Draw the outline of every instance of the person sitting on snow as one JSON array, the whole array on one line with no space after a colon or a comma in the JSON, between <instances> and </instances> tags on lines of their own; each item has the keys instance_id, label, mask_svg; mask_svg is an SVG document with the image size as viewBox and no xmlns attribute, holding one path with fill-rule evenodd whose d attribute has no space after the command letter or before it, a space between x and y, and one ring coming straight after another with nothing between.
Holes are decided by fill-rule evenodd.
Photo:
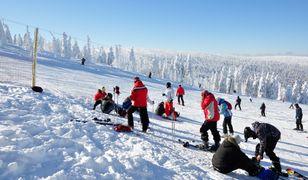
<instances>
[{"instance_id":1,"label":"person sitting on snow","mask_svg":"<svg viewBox=\"0 0 308 180\"><path fill-rule=\"evenodd\" d=\"M212 164L215 170L221 173L226 174L231 172L237 169L242 169L246 171L247 171L250 176L256 176L260 178L261 179L266 179L275 180L279 177L275 172L268 169L265 169L262 167L255 161L249 158L246 154L242 152L239 146L240 142L242 141L239 135L237 135L233 137L228 135L229 136L226 136L224 140L215 153L212 158Z\"/></svg>"},{"instance_id":2,"label":"person sitting on snow","mask_svg":"<svg viewBox=\"0 0 308 180\"><path fill-rule=\"evenodd\" d=\"M116 109L116 105L112 98L113 98L113 95L110 93L107 94L107 95L102 101L101 109L103 113L108 114L113 110Z\"/></svg>"},{"instance_id":3,"label":"person sitting on snow","mask_svg":"<svg viewBox=\"0 0 308 180\"><path fill-rule=\"evenodd\" d=\"M95 103L93 109L94 111L96 108L96 106L102 103L102 99L106 96L106 93L104 87L101 89L103 90L99 89L98 90L94 97Z\"/></svg>"}]
</instances>

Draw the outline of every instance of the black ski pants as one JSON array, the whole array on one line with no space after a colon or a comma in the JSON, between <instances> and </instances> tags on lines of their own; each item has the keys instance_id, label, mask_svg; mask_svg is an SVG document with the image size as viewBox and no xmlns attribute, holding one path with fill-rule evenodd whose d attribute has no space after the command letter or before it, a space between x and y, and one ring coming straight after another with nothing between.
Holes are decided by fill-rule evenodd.
<instances>
[{"instance_id":1,"label":"black ski pants","mask_svg":"<svg viewBox=\"0 0 308 180\"><path fill-rule=\"evenodd\" d=\"M268 139L267 137L267 142L264 150L266 154L270 159L271 161L275 162L279 162L279 156L278 158L274 152L273 152L275 148L278 141L279 140L270 137ZM256 148L255 152L256 158L259 154L260 150L260 144L259 142L256 146Z\"/></svg>"},{"instance_id":2,"label":"black ski pants","mask_svg":"<svg viewBox=\"0 0 308 180\"><path fill-rule=\"evenodd\" d=\"M302 131L303 131L302 119L298 119L300 118L296 119L296 123L297 129L298 129Z\"/></svg>"},{"instance_id":3,"label":"black ski pants","mask_svg":"<svg viewBox=\"0 0 308 180\"><path fill-rule=\"evenodd\" d=\"M220 142L221 138L217 129L217 122L209 122L205 121L201 127L200 130L201 135L201 139L205 142L209 142L208 135L207 131L210 130L213 136L213 137L215 144L218 144Z\"/></svg>"},{"instance_id":4,"label":"black ski pants","mask_svg":"<svg viewBox=\"0 0 308 180\"><path fill-rule=\"evenodd\" d=\"M229 131L232 135L234 133L232 123L231 125L232 116L228 116L230 117L225 117L223 123L223 133L226 134L227 134L228 130L227 132L227 125L229 129Z\"/></svg>"},{"instance_id":5,"label":"black ski pants","mask_svg":"<svg viewBox=\"0 0 308 180\"><path fill-rule=\"evenodd\" d=\"M184 102L183 95L178 95L178 104L182 104L179 102L181 101L183 106L184 106Z\"/></svg>"},{"instance_id":6,"label":"black ski pants","mask_svg":"<svg viewBox=\"0 0 308 180\"><path fill-rule=\"evenodd\" d=\"M235 110L237 106L238 106L241 111L241 104L240 103L236 103L235 106Z\"/></svg>"},{"instance_id":7,"label":"black ski pants","mask_svg":"<svg viewBox=\"0 0 308 180\"><path fill-rule=\"evenodd\" d=\"M95 110L98 105L102 103L102 101L101 100L97 100L94 105L93 110Z\"/></svg>"},{"instance_id":8,"label":"black ski pants","mask_svg":"<svg viewBox=\"0 0 308 180\"><path fill-rule=\"evenodd\" d=\"M133 114L137 109L139 112L141 122L142 126L142 131L145 132L147 131L149 124L149 118L148 116L147 107L140 107L130 106L130 107L127 112L128 121L128 125L132 127L132 128L134 127Z\"/></svg>"},{"instance_id":9,"label":"black ski pants","mask_svg":"<svg viewBox=\"0 0 308 180\"><path fill-rule=\"evenodd\" d=\"M263 110L262 108L261 112L261 116L264 116L265 118L265 109Z\"/></svg>"}]
</instances>

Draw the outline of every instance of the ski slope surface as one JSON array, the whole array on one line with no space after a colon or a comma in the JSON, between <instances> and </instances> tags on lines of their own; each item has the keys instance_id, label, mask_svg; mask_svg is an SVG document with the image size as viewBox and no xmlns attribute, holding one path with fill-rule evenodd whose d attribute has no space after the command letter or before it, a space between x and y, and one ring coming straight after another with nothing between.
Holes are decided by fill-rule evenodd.
<instances>
[{"instance_id":1,"label":"ski slope surface","mask_svg":"<svg viewBox=\"0 0 308 180\"><path fill-rule=\"evenodd\" d=\"M19 78L18 82L11 80L0 81L0 179L218 179L258 179L254 177L249 177L247 171L237 170L225 175L213 170L211 163L213 153L184 148L177 140L180 139L194 140L201 143L199 130L204 120L203 113L200 107L201 95L201 90L183 84L186 91L184 98L186 107L181 106L174 102L176 110L180 112L180 117L172 130L172 122L158 117L153 113L158 103L162 101L162 93L165 88L166 80L152 78L150 79L143 75L124 71L107 66L91 64L81 66L79 62L70 60L65 61L57 59L40 57L38 60L37 85L44 89L43 93L36 93L31 90L29 78ZM302 133L293 130L295 126L295 109L289 109L290 103L265 99L254 98L250 103L248 97L242 96L242 110L233 110L233 117L232 122L235 132L243 138L243 129L256 121L270 123L277 127L282 133L281 139L276 147L275 152L280 158L283 169L290 166L308 177L308 133ZM103 119L108 117L114 122L127 124L126 119L100 113L100 108L92 110L94 102L93 97L98 88L105 87L107 91L112 93L114 86L119 86L121 94L114 100L120 103L130 94L135 76L139 76L149 90L149 97L156 102L153 106L148 103L148 109L150 120L150 128L148 133L142 133L138 113L134 114L135 128L133 133L117 133L109 126L97 125L91 120L95 117ZM16 66L29 67L21 70L25 74L31 74L31 60L10 54L0 56L1 71L0 76L12 77L18 73L11 68ZM249 139L248 143L242 142L240 148L250 157L254 155L254 150L258 140ZM215 96L224 98L234 105L237 94L230 95L213 92ZM308 105L301 105L304 114L303 123L304 129L308 129ZM267 105L266 117L261 117L259 108L263 102ZM269 159L265 154L261 164L266 167L272 165ZM223 115L217 125L222 136L222 129ZM88 120L87 123L69 121L74 118ZM175 90L179 83L172 82L173 87ZM213 143L212 136L209 131L210 142Z\"/></svg>"}]
</instances>

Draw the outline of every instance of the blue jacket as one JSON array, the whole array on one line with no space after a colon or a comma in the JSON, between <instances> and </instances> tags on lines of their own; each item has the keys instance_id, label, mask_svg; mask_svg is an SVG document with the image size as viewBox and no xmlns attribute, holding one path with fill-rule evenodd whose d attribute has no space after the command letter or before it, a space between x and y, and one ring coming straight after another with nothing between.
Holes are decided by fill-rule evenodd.
<instances>
[{"instance_id":1,"label":"blue jacket","mask_svg":"<svg viewBox=\"0 0 308 180\"><path fill-rule=\"evenodd\" d=\"M225 117L229 117L233 115L232 114L231 110L228 109L228 106L225 100L221 98L218 99L219 111L221 115L222 113Z\"/></svg>"}]
</instances>

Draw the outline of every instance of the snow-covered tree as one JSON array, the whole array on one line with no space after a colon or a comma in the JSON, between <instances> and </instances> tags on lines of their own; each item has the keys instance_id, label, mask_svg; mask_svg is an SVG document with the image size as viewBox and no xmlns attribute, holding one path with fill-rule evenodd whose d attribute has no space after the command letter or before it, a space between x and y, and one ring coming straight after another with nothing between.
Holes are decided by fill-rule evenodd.
<instances>
[{"instance_id":1,"label":"snow-covered tree","mask_svg":"<svg viewBox=\"0 0 308 180\"><path fill-rule=\"evenodd\" d=\"M130 66L132 71L136 71L136 62L135 53L133 48L131 48L129 56L129 61L131 65Z\"/></svg>"},{"instance_id":2,"label":"snow-covered tree","mask_svg":"<svg viewBox=\"0 0 308 180\"><path fill-rule=\"evenodd\" d=\"M77 42L76 40L72 48L72 57L75 58L79 58L77 59L81 58L81 52Z\"/></svg>"},{"instance_id":3,"label":"snow-covered tree","mask_svg":"<svg viewBox=\"0 0 308 180\"><path fill-rule=\"evenodd\" d=\"M10 30L8 26L9 25L3 24L6 38L6 42L10 44L13 44L13 41Z\"/></svg>"},{"instance_id":4,"label":"snow-covered tree","mask_svg":"<svg viewBox=\"0 0 308 180\"><path fill-rule=\"evenodd\" d=\"M55 37L53 37L52 42L52 52L54 53L55 57L60 57L61 55L61 41Z\"/></svg>"},{"instance_id":5,"label":"snow-covered tree","mask_svg":"<svg viewBox=\"0 0 308 180\"><path fill-rule=\"evenodd\" d=\"M111 46L109 49L107 60L107 64L110 65L112 64L115 58L114 54L113 49Z\"/></svg>"},{"instance_id":6,"label":"snow-covered tree","mask_svg":"<svg viewBox=\"0 0 308 180\"><path fill-rule=\"evenodd\" d=\"M63 49L62 54L62 56L68 59L71 58L72 51L71 48L71 40L70 36L69 39L67 35L64 31L62 38L63 36L62 43L62 48L63 46L62 51Z\"/></svg>"},{"instance_id":7,"label":"snow-covered tree","mask_svg":"<svg viewBox=\"0 0 308 180\"><path fill-rule=\"evenodd\" d=\"M32 51L33 47L33 41L32 41L28 26L27 25L26 32L24 35L23 42L23 46L26 50L31 51Z\"/></svg>"},{"instance_id":8,"label":"snow-covered tree","mask_svg":"<svg viewBox=\"0 0 308 180\"><path fill-rule=\"evenodd\" d=\"M3 25L0 19L0 47L4 46L7 42L6 37L5 31L4 30Z\"/></svg>"},{"instance_id":9,"label":"snow-covered tree","mask_svg":"<svg viewBox=\"0 0 308 180\"><path fill-rule=\"evenodd\" d=\"M99 51L99 55L97 59L98 63L102 63L106 64L107 60L107 56L105 51L103 47L101 47Z\"/></svg>"}]
</instances>

